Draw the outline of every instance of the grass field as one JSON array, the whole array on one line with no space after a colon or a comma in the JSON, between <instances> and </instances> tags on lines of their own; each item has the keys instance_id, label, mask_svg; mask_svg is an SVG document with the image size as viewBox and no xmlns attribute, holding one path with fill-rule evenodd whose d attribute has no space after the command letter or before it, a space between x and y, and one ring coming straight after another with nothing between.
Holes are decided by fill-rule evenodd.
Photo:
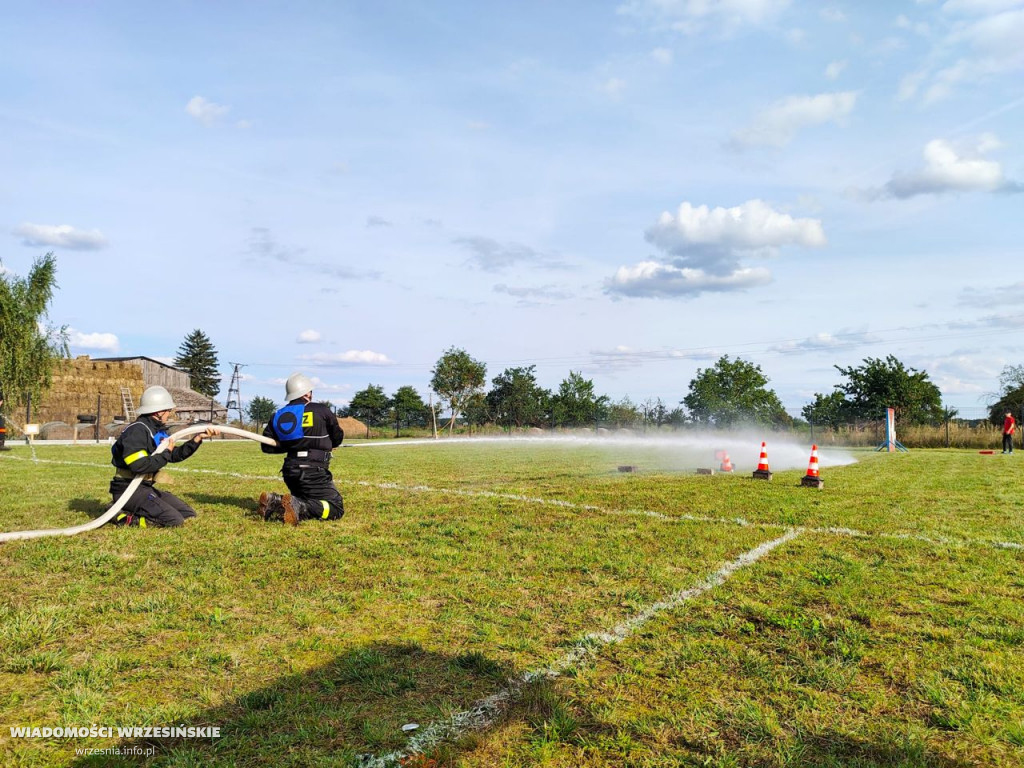
<instances>
[{"instance_id":1,"label":"grass field","mask_svg":"<svg viewBox=\"0 0 1024 768\"><path fill-rule=\"evenodd\" d=\"M742 475L695 476L641 445L456 444L352 447L340 450L333 466L348 512L340 522L289 527L247 517L260 490L283 490L276 461L248 442L215 442L170 471L169 489L197 507L200 517L180 530L99 529L79 536L0 544L0 765L7 766L750 766L1024 766L1024 456L983 456L974 451L921 450L895 455L857 452L855 464L823 469L824 490L798 487L805 468L776 473L770 484ZM0 530L66 527L99 515L108 503L108 448L43 446L17 448L0 456ZM219 738L29 738L9 736L11 727L176 726L219 726ZM83 755L86 749L154 749L153 756ZM621 464L638 465L638 473L617 473Z\"/></svg>"}]
</instances>

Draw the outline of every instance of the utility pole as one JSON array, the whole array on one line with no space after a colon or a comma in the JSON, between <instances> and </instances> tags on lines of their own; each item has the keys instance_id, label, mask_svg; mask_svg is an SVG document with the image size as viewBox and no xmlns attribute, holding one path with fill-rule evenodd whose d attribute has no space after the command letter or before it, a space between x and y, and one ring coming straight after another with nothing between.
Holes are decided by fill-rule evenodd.
<instances>
[{"instance_id":1,"label":"utility pole","mask_svg":"<svg viewBox=\"0 0 1024 768\"><path fill-rule=\"evenodd\" d=\"M244 422L242 410L239 386L240 378L240 369L245 365L237 363L230 363L234 368L228 391L226 410L228 415L232 409L237 410L239 423L244 429Z\"/></svg>"}]
</instances>

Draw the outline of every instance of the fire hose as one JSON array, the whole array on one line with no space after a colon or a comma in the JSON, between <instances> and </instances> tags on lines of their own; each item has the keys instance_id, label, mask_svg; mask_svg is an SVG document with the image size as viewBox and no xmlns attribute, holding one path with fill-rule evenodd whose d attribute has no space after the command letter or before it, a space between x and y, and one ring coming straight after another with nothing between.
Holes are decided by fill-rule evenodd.
<instances>
[{"instance_id":1,"label":"fire hose","mask_svg":"<svg viewBox=\"0 0 1024 768\"><path fill-rule=\"evenodd\" d=\"M0 534L0 543L9 541L33 539L51 536L72 536L98 528L113 519L121 510L144 479L144 475L137 475L112 507L99 517L87 523L69 528L26 531L17 531ZM215 427L220 433L233 435L257 441L269 445L278 445L274 440L248 431L226 426ZM211 425L197 425L182 429L171 436L172 440L189 437L207 430ZM168 443L162 442L153 455L163 452L167 447Z\"/></svg>"}]
</instances>

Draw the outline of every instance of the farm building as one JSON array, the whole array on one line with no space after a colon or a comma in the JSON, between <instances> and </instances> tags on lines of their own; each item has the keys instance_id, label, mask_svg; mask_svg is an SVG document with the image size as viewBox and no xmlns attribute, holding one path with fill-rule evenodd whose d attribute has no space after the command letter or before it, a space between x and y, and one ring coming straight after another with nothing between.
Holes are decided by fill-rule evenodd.
<instances>
[{"instance_id":1,"label":"farm building","mask_svg":"<svg viewBox=\"0 0 1024 768\"><path fill-rule=\"evenodd\" d=\"M220 423L225 422L227 413L225 406L192 390L190 386L190 375L185 371L145 356L91 359L87 355L59 361L54 371L51 388L39 403L33 405L32 420L45 426L41 436L56 439L72 437L75 423L90 421L100 425L100 435L82 433L83 437L106 437L105 426L116 422L121 424L128 418L127 407L136 408L145 388L155 385L166 386L176 404L176 419L180 422L212 421Z\"/></svg>"}]
</instances>

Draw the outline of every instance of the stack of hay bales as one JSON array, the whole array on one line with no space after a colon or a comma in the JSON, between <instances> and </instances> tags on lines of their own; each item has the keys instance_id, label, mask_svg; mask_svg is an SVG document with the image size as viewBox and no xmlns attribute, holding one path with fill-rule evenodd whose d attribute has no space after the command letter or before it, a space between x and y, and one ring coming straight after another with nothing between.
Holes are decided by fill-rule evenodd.
<instances>
[{"instance_id":1,"label":"stack of hay bales","mask_svg":"<svg viewBox=\"0 0 1024 768\"><path fill-rule=\"evenodd\" d=\"M137 405L144 389L143 371L139 366L128 363L91 360L88 356L61 360L55 368L50 389L34 407L32 417L34 422L48 424L47 436L53 439L67 432L69 438L79 414L97 415L97 397L99 397L99 438L106 438L108 434L104 425L113 422L115 416L124 416L124 411L121 390L126 387L130 390L133 403ZM59 422L69 426L61 431ZM91 438L92 434L81 436Z\"/></svg>"},{"instance_id":2,"label":"stack of hay bales","mask_svg":"<svg viewBox=\"0 0 1024 768\"><path fill-rule=\"evenodd\" d=\"M366 424L357 419L350 417L339 417L338 420L339 425L343 431L346 439L367 438L372 436L369 429Z\"/></svg>"}]
</instances>

